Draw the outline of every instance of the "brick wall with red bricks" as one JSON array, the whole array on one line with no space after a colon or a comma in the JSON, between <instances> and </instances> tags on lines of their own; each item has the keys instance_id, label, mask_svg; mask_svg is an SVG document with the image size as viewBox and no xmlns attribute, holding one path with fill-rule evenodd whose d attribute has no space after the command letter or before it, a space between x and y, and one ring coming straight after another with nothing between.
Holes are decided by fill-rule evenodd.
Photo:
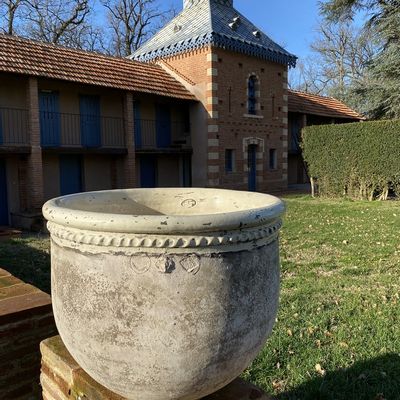
<instances>
[{"instance_id":1,"label":"brick wall with red bricks","mask_svg":"<svg viewBox=\"0 0 400 400\"><path fill-rule=\"evenodd\" d=\"M256 191L268 192L280 190L287 188L287 150L288 146L287 105L287 66L217 48L206 47L166 59L166 63L188 81L187 87L195 93L207 111L207 132L202 133L206 135L207 153L206 165L193 165L194 168L205 168L207 172L206 186L245 190L249 189L248 152L248 145L256 145ZM250 115L248 111L248 81L251 76L256 76L256 115ZM232 168L226 168L226 150L231 150ZM194 84L191 88L190 81Z\"/></svg>"},{"instance_id":2,"label":"brick wall with red bricks","mask_svg":"<svg viewBox=\"0 0 400 400\"><path fill-rule=\"evenodd\" d=\"M41 362L40 349L40 341L57 334L51 306L51 299L49 295L30 285L23 282L4 270L0 268L0 400L22 400L41 399L40 376L40 366Z\"/></svg>"}]
</instances>

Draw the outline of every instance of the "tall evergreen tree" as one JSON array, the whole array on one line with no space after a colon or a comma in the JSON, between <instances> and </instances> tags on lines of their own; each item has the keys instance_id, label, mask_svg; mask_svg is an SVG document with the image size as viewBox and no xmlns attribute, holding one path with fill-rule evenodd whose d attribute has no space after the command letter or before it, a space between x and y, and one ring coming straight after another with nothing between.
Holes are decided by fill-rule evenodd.
<instances>
[{"instance_id":1,"label":"tall evergreen tree","mask_svg":"<svg viewBox=\"0 0 400 400\"><path fill-rule=\"evenodd\" d=\"M380 50L371 62L366 70L366 75L362 81L355 84L351 91L362 103L361 108L365 109L371 118L400 118L400 4L400 0L330 0L321 5L322 10L328 19L335 21L352 18L355 12L369 9L371 16L367 24L375 30L380 42Z\"/></svg>"}]
</instances>

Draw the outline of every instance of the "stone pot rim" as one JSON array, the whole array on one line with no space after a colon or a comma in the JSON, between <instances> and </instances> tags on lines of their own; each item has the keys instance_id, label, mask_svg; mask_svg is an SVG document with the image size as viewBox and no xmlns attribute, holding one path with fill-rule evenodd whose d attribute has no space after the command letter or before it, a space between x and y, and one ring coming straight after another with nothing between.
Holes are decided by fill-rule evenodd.
<instances>
[{"instance_id":1,"label":"stone pot rim","mask_svg":"<svg viewBox=\"0 0 400 400\"><path fill-rule=\"evenodd\" d=\"M78 193L59 197L46 202L43 207L43 215L49 221L65 227L89 231L142 234L185 234L209 232L219 232L245 229L266 225L278 219L285 211L285 204L277 197L262 193L208 188L157 188L151 189L137 188ZM162 196L170 200L174 197L180 207L181 213L166 213L154 215L143 212L139 213L97 211L89 211L90 208L103 207L114 208L120 204L110 200L119 200L122 206L122 200L134 201L150 195L155 199L162 200ZM217 201L230 201L223 206L229 207L229 211L221 211L222 204L217 204L221 209L214 212L197 211L198 200L205 197ZM237 202L245 202L246 206L238 206ZM142 207L144 203L135 203Z\"/></svg>"}]
</instances>

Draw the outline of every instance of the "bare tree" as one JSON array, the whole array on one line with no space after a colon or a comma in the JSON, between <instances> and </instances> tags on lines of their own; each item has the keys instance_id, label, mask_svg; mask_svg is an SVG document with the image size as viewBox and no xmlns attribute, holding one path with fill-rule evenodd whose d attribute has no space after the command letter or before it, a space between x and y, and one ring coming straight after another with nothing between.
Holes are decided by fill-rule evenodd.
<instances>
[{"instance_id":1,"label":"bare tree","mask_svg":"<svg viewBox=\"0 0 400 400\"><path fill-rule=\"evenodd\" d=\"M25 18L28 23L26 30L27 36L43 41L58 44L62 44L76 47L76 39L80 37L83 32L80 32L88 28L85 22L86 18L90 11L90 7L89 0L28 0L29 10Z\"/></svg>"},{"instance_id":2,"label":"bare tree","mask_svg":"<svg viewBox=\"0 0 400 400\"><path fill-rule=\"evenodd\" d=\"M319 67L315 62L312 56L305 59L297 62L296 69L291 69L289 72L289 86L291 89L298 90L309 93L318 94L325 94L329 85L329 81L324 75L320 74Z\"/></svg>"},{"instance_id":3,"label":"bare tree","mask_svg":"<svg viewBox=\"0 0 400 400\"><path fill-rule=\"evenodd\" d=\"M1 20L3 21L1 25L0 30L4 33L11 35L15 34L16 29L16 25L18 13L25 3L24 0L0 0L0 12Z\"/></svg>"},{"instance_id":4,"label":"bare tree","mask_svg":"<svg viewBox=\"0 0 400 400\"><path fill-rule=\"evenodd\" d=\"M120 56L127 56L131 54L160 27L173 12L172 8L167 10L162 8L159 1L155 0L102 0L102 4L107 10L108 21L111 32L111 39L109 53Z\"/></svg>"},{"instance_id":5,"label":"bare tree","mask_svg":"<svg viewBox=\"0 0 400 400\"><path fill-rule=\"evenodd\" d=\"M346 101L351 88L354 84L364 79L366 69L377 50L377 44L375 43L374 32L370 29L364 29L362 30L355 28L351 22L327 23L325 20L319 27L317 31L317 37L311 45L312 55L302 63L301 69L297 76L298 80L296 83L297 88L301 90L306 90L313 93L330 95Z\"/></svg>"}]
</instances>

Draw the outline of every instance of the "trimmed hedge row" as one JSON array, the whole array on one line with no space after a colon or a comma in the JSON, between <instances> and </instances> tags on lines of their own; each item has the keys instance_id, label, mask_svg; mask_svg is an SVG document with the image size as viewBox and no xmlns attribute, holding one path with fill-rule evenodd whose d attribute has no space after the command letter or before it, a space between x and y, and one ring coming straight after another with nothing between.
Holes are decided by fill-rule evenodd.
<instances>
[{"instance_id":1,"label":"trimmed hedge row","mask_svg":"<svg viewBox=\"0 0 400 400\"><path fill-rule=\"evenodd\" d=\"M331 125L311 126L304 128L302 145L304 158L308 166L310 176L316 180L319 194L323 196L336 197L346 196L356 199L387 199L389 191L400 197L400 120L390 120Z\"/></svg>"}]
</instances>

